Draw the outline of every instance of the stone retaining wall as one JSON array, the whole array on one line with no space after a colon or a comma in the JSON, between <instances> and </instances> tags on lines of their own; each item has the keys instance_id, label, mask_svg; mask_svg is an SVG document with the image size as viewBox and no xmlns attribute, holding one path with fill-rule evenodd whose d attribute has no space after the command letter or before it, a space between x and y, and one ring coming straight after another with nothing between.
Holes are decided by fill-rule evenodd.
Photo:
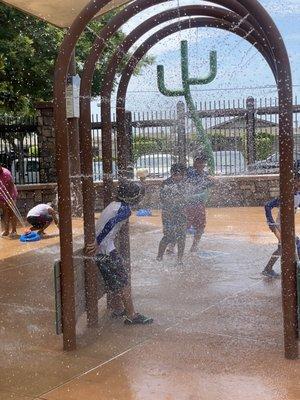
<instances>
[{"instance_id":1,"label":"stone retaining wall","mask_svg":"<svg viewBox=\"0 0 300 400\"><path fill-rule=\"evenodd\" d=\"M29 210L36 205L40 203L47 203L55 200L56 194L56 184L47 183L49 184L41 184L21 185L17 185L19 196L18 195L17 205L22 215L26 215Z\"/></svg>"},{"instance_id":2,"label":"stone retaining wall","mask_svg":"<svg viewBox=\"0 0 300 400\"><path fill-rule=\"evenodd\" d=\"M211 190L208 203L208 207L223 207L246 206L263 206L269 199L279 196L279 175L271 175L235 176L217 177L217 183ZM146 187L146 196L142 203L143 208L144 207L160 208L159 191L161 184L161 180L148 180ZM101 184L96 184L96 208L101 210L102 204L102 188Z\"/></svg>"},{"instance_id":3,"label":"stone retaining wall","mask_svg":"<svg viewBox=\"0 0 300 400\"><path fill-rule=\"evenodd\" d=\"M262 176L252 176L218 177L216 186L212 188L208 204L209 207L256 206L262 206L265 202L274 197L278 196L279 192L279 175L264 175ZM55 199L55 184L35 184L33 185L26 185L18 186L19 196L18 205L22 214L26 214L30 208L39 203L44 202L49 202ZM161 180L148 180L146 188L146 195L143 201L143 207L160 208L159 195L159 189L161 184ZM96 209L101 211L102 205L102 183L95 183L96 197Z\"/></svg>"}]
</instances>

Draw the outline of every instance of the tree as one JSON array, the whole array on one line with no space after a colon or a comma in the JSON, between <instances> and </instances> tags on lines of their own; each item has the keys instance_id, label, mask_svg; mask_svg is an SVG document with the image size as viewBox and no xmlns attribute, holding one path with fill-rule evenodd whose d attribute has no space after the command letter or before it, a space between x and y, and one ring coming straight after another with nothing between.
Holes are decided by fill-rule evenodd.
<instances>
[{"instance_id":1,"label":"tree","mask_svg":"<svg viewBox=\"0 0 300 400\"><path fill-rule=\"evenodd\" d=\"M53 76L56 59L65 31L54 27L47 23L0 3L0 109L6 113L16 113L27 115L34 113L34 103L38 101L52 100L53 86ZM110 12L101 18L91 22L80 40L76 49L76 55L77 67L80 74L87 56L97 33L108 21L115 12ZM104 54L97 66L95 71L92 89L92 96L99 94L107 60L120 42L124 40L125 34L119 30L108 43ZM136 72L137 74L141 67L153 62L152 57L145 57ZM128 61L129 54L125 57ZM124 66L121 64L119 70Z\"/></svg>"}]
</instances>

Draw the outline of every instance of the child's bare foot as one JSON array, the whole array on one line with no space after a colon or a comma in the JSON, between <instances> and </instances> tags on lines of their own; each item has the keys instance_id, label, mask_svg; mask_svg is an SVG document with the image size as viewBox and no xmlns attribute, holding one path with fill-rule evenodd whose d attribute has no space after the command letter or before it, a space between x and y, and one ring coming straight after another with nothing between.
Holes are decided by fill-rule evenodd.
<instances>
[{"instance_id":1,"label":"child's bare foot","mask_svg":"<svg viewBox=\"0 0 300 400\"><path fill-rule=\"evenodd\" d=\"M6 230L2 232L1 236L4 237L9 236L9 231L6 231Z\"/></svg>"},{"instance_id":2,"label":"child's bare foot","mask_svg":"<svg viewBox=\"0 0 300 400\"><path fill-rule=\"evenodd\" d=\"M12 231L10 235L8 235L12 238L14 238L18 237L18 235L16 231Z\"/></svg>"}]
</instances>

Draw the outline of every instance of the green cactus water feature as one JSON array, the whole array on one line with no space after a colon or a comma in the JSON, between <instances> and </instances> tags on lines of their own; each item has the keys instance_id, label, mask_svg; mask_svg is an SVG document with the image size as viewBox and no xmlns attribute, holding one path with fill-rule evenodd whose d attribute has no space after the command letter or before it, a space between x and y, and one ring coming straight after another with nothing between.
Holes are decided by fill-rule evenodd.
<instances>
[{"instance_id":1,"label":"green cactus water feature","mask_svg":"<svg viewBox=\"0 0 300 400\"><path fill-rule=\"evenodd\" d=\"M217 54L214 50L210 52L210 72L206 77L200 78L191 78L189 74L189 64L188 45L187 41L181 41L181 64L182 86L182 90L171 90L166 88L165 81L164 65L157 65L157 78L159 91L164 95L168 97L184 97L193 122L196 128L199 146L202 152L206 154L208 158L209 171L214 172L214 161L212 148L210 140L205 131L200 117L198 115L191 93L191 86L196 85L202 85L210 83L214 80L217 74Z\"/></svg>"}]
</instances>

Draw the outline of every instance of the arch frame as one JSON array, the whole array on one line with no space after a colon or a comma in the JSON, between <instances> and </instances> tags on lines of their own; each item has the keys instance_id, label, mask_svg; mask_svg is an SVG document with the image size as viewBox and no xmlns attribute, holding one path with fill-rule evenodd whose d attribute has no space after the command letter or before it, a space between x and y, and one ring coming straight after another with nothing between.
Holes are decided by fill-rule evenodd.
<instances>
[{"instance_id":1,"label":"arch frame","mask_svg":"<svg viewBox=\"0 0 300 400\"><path fill-rule=\"evenodd\" d=\"M211 0L210 2L231 9L237 5L243 7L246 13L243 17L254 19L259 31L263 31L270 45L274 50L273 54L277 69L280 112L279 122L280 126L280 167L281 217L282 225L290 228L282 230L282 244L283 248L282 261L283 274L282 279L284 326L285 354L287 358L295 358L299 355L295 330L295 312L296 275L294 245L294 239L293 190L293 145L292 130L293 126L292 115L292 81L289 60L282 38L273 20L257 0ZM60 240L61 256L63 313L64 345L65 350L72 350L76 345L76 339L74 319L74 278L72 258L73 251L69 171L67 125L65 97L67 72L73 50L79 37L86 25L93 17L110 0L92 0L82 11L75 20L69 30L62 44L57 61L55 72L54 99L55 124L57 144L56 149L58 178L59 210L61 218L61 231ZM136 5L142 0L136 0ZM153 6L157 3L153 0Z\"/></svg>"}]
</instances>

